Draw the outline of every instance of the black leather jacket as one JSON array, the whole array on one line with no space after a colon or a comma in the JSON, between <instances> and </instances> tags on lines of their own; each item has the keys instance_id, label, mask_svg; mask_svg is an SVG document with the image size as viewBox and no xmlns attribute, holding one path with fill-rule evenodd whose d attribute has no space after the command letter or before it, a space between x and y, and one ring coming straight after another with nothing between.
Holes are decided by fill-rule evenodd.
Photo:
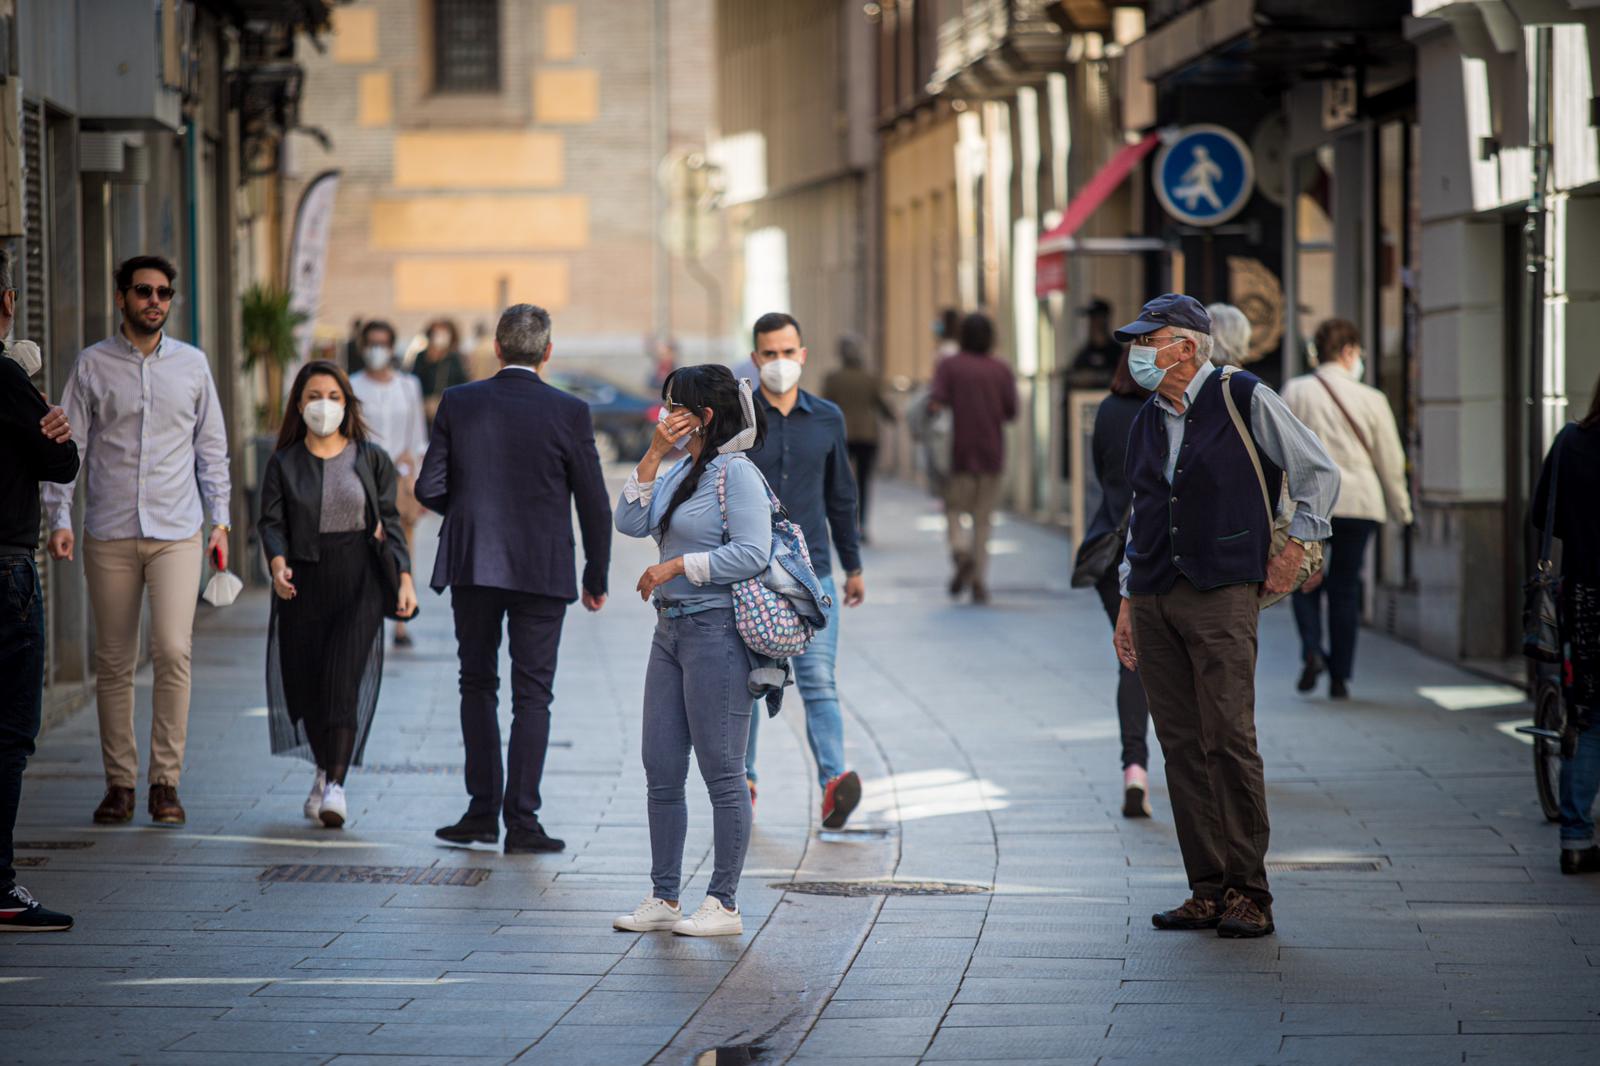
<instances>
[{"instance_id":1,"label":"black leather jacket","mask_svg":"<svg viewBox=\"0 0 1600 1066\"><path fill-rule=\"evenodd\" d=\"M323 464L305 448L303 441L274 453L269 459L262 480L258 534L268 563L280 554L290 560L317 561L322 489ZM375 531L381 519L388 545L404 573L412 571L405 536L397 508L397 474L392 460L382 448L368 442L352 442L358 449L356 468L367 498L367 530Z\"/></svg>"}]
</instances>

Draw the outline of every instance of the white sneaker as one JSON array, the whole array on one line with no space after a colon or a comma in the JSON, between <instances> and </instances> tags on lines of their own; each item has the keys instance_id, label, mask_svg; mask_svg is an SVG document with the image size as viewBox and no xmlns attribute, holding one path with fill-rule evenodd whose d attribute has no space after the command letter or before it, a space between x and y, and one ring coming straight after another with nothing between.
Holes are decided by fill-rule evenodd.
<instances>
[{"instance_id":1,"label":"white sneaker","mask_svg":"<svg viewBox=\"0 0 1600 1066\"><path fill-rule=\"evenodd\" d=\"M622 931L641 932L671 930L677 926L683 919L682 907L670 905L658 898L652 896L646 898L632 913L618 916L613 921L613 928Z\"/></svg>"},{"instance_id":2,"label":"white sneaker","mask_svg":"<svg viewBox=\"0 0 1600 1066\"><path fill-rule=\"evenodd\" d=\"M742 917L738 911L729 911L715 898L708 896L699 909L690 917L677 922L671 929L677 935L706 937L713 936L738 935L742 933Z\"/></svg>"},{"instance_id":3,"label":"white sneaker","mask_svg":"<svg viewBox=\"0 0 1600 1066\"><path fill-rule=\"evenodd\" d=\"M345 823L347 811L344 787L338 784L329 782L326 787L321 798L320 819L323 825L330 828L340 828Z\"/></svg>"},{"instance_id":4,"label":"white sneaker","mask_svg":"<svg viewBox=\"0 0 1600 1066\"><path fill-rule=\"evenodd\" d=\"M319 820L322 806L322 797L326 787L326 775L324 771L318 770L309 794L304 805L304 813L307 818L314 821Z\"/></svg>"}]
</instances>

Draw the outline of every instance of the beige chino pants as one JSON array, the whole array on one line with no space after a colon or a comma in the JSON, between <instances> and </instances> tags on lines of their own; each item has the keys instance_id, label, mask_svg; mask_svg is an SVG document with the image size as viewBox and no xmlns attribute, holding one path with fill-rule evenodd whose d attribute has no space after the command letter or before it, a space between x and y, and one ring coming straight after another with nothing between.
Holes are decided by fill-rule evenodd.
<instances>
[{"instance_id":1,"label":"beige chino pants","mask_svg":"<svg viewBox=\"0 0 1600 1066\"><path fill-rule=\"evenodd\" d=\"M145 538L102 540L84 536L84 562L96 633L97 704L104 766L108 785L135 788L138 775L138 746L134 728L134 679L140 644L140 623L144 594L148 589L151 618L151 648L154 677L149 783L178 786L183 762L190 706L192 637L203 559L201 532L182 541L168 541Z\"/></svg>"},{"instance_id":2,"label":"beige chino pants","mask_svg":"<svg viewBox=\"0 0 1600 1066\"><path fill-rule=\"evenodd\" d=\"M993 515L1000 497L1002 475L959 473L950 475L945 485L944 496L950 550L957 563L964 557L971 559L973 578L980 585L986 584L988 567L988 547L993 521ZM970 535L963 527L961 515L971 515L972 527Z\"/></svg>"}]
</instances>

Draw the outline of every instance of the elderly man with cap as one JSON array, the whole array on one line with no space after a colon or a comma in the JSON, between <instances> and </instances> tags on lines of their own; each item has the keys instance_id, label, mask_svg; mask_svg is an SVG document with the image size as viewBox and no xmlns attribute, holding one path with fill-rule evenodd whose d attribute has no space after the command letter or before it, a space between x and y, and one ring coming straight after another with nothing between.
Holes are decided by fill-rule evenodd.
<instances>
[{"instance_id":1,"label":"elderly man with cap","mask_svg":"<svg viewBox=\"0 0 1600 1066\"><path fill-rule=\"evenodd\" d=\"M1131 343L1129 369L1139 384L1155 393L1136 417L1130 434L1125 471L1132 491L1132 515L1121 576L1122 597L1114 644L1123 664L1140 672L1165 760L1171 805L1192 898L1151 918L1158 930L1214 929L1223 937L1261 937L1275 931L1265 865L1269 828L1262 766L1253 723L1259 596L1291 589L1309 542L1327 539L1340 480L1337 467L1314 435L1294 417L1279 396L1248 371L1225 373L1212 365L1211 321L1205 307L1187 295L1167 294L1147 302L1138 319L1115 333L1118 340ZM1285 478L1296 507L1285 549L1270 559L1273 519L1263 501L1263 476L1270 500L1278 501ZM1260 473L1223 393L1225 387L1249 430Z\"/></svg>"}]
</instances>

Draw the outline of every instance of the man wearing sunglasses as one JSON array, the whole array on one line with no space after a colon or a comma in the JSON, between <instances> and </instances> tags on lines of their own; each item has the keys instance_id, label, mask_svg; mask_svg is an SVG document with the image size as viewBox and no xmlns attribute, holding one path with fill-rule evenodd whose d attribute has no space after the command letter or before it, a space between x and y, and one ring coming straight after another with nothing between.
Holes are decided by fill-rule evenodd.
<instances>
[{"instance_id":1,"label":"man wearing sunglasses","mask_svg":"<svg viewBox=\"0 0 1600 1066\"><path fill-rule=\"evenodd\" d=\"M189 714L192 630L204 556L211 555L219 568L226 568L231 486L223 414L205 353L164 333L175 295L176 268L160 256L137 256L118 266L115 299L123 319L118 333L80 352L66 383L63 405L79 443L85 492L83 556L96 633L97 700L107 791L93 818L98 824L123 824L133 818L139 754L133 718L141 607L148 590L154 675L148 810L157 825L184 825L186 816L177 794ZM45 502L53 529L47 545L54 560L73 561L77 542L71 525L75 481L45 488ZM207 510L212 524L208 543L202 540Z\"/></svg>"}]
</instances>

